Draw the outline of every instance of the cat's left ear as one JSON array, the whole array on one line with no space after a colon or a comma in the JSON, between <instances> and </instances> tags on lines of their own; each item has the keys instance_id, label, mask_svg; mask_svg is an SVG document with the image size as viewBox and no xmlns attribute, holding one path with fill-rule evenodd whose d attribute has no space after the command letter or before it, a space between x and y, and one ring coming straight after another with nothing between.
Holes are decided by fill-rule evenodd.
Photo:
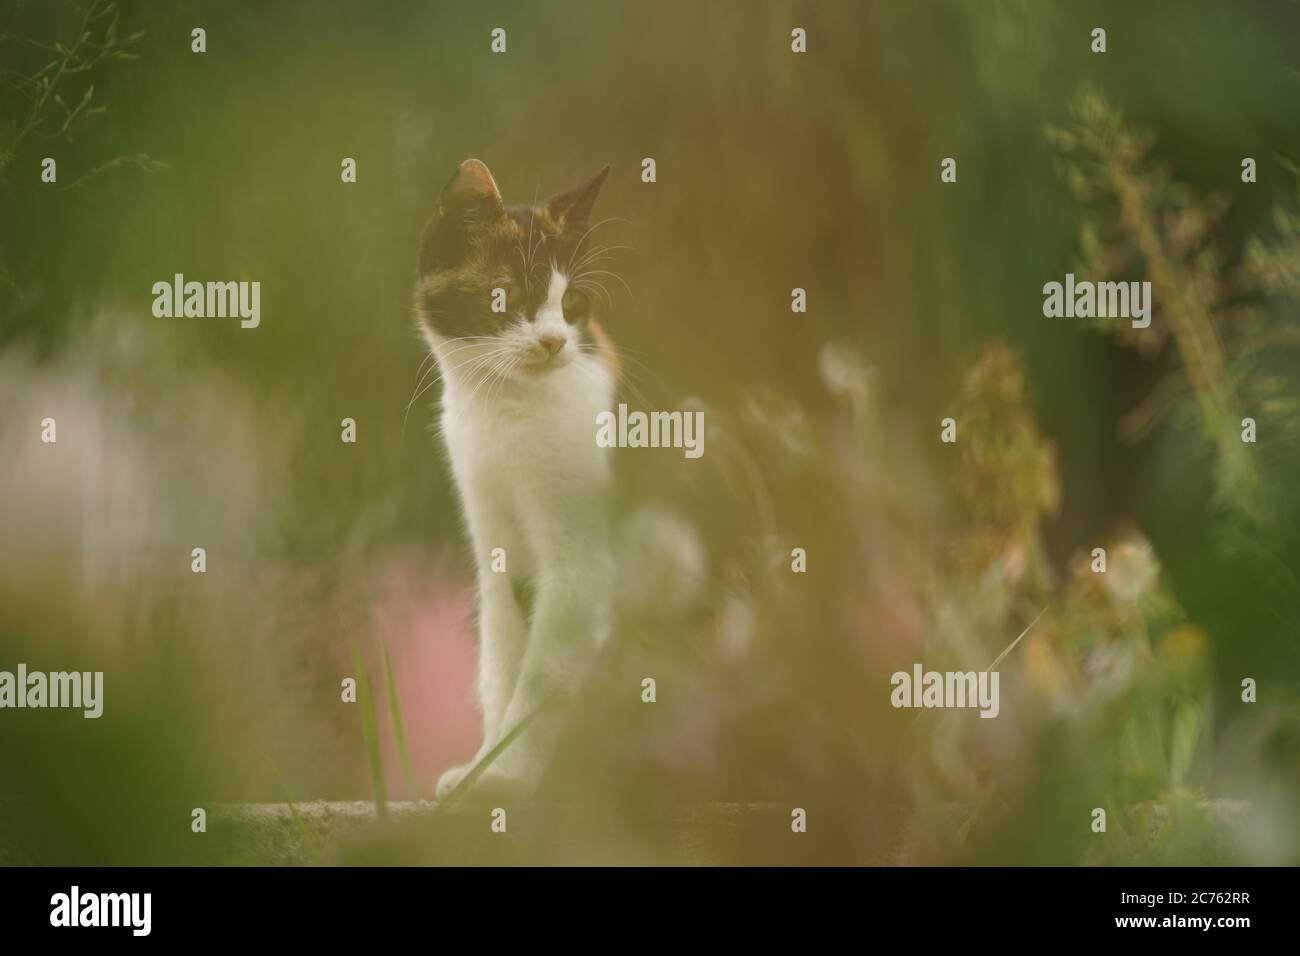
<instances>
[{"instance_id":1,"label":"cat's left ear","mask_svg":"<svg viewBox=\"0 0 1300 956\"><path fill-rule=\"evenodd\" d=\"M607 165L589 179L570 189L553 197L546 202L546 210L562 231L571 231L584 228L589 219L592 208L602 185L611 167Z\"/></svg>"}]
</instances>

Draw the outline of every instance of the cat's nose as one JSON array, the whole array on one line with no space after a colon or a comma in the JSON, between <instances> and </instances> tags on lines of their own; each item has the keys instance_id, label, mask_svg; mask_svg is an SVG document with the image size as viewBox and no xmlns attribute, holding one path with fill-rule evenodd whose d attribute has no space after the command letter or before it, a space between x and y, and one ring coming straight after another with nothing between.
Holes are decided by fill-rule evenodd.
<instances>
[{"instance_id":1,"label":"cat's nose","mask_svg":"<svg viewBox=\"0 0 1300 956\"><path fill-rule=\"evenodd\" d=\"M553 356L559 352L564 346L566 342L566 338L563 334L557 333L545 333L539 337L539 342L547 351L549 356Z\"/></svg>"}]
</instances>

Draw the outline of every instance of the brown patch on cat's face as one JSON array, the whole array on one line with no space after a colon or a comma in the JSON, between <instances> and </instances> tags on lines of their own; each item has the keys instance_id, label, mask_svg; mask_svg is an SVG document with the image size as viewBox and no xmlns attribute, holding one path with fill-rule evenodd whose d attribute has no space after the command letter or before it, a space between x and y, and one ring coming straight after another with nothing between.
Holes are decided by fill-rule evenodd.
<instances>
[{"instance_id":1,"label":"brown patch on cat's face","mask_svg":"<svg viewBox=\"0 0 1300 956\"><path fill-rule=\"evenodd\" d=\"M463 161L444 189L435 215L426 228L421 249L416 296L417 313L424 328L445 338L494 335L514 321L532 321L545 302L553 270L568 272L584 236L590 210L608 167L591 180L538 206L503 206L495 181L485 165L475 159ZM492 311L494 289L506 290L506 312ZM575 321L587 311L575 309Z\"/></svg>"}]
</instances>

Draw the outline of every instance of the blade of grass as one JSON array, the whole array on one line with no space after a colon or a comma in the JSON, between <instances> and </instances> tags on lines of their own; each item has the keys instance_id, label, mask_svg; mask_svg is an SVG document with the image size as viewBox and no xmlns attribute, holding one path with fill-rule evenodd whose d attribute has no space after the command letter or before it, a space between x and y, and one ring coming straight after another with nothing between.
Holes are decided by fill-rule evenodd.
<instances>
[{"instance_id":1,"label":"blade of grass","mask_svg":"<svg viewBox=\"0 0 1300 956\"><path fill-rule=\"evenodd\" d=\"M363 739L369 757L375 796L377 815L384 818L387 814L387 798L375 719L374 704L364 664L355 643L349 639L349 649L356 672L358 703L361 709L361 727Z\"/></svg>"},{"instance_id":2,"label":"blade of grass","mask_svg":"<svg viewBox=\"0 0 1300 956\"><path fill-rule=\"evenodd\" d=\"M408 796L412 800L419 799L414 782L414 778L406 744L398 694L392 671L390 657L385 644L381 643L381 650L385 684L385 691L389 704L389 711Z\"/></svg>"},{"instance_id":3,"label":"blade of grass","mask_svg":"<svg viewBox=\"0 0 1300 956\"><path fill-rule=\"evenodd\" d=\"M1025 628L1016 639L1011 642L997 657L986 670L986 673L995 669L1028 633L1047 611L1046 605L1033 620Z\"/></svg>"},{"instance_id":4,"label":"blade of grass","mask_svg":"<svg viewBox=\"0 0 1300 956\"><path fill-rule=\"evenodd\" d=\"M312 833L298 812L292 798L287 782L278 766L268 755L264 754L264 757L271 768L290 812L291 818L301 844L310 857L315 857L319 849L319 845Z\"/></svg>"},{"instance_id":5,"label":"blade of grass","mask_svg":"<svg viewBox=\"0 0 1300 956\"><path fill-rule=\"evenodd\" d=\"M486 770L528 726L540 713L559 699L563 688L559 688L545 698L495 745L456 786L438 801L435 812L456 801L473 785Z\"/></svg>"}]
</instances>

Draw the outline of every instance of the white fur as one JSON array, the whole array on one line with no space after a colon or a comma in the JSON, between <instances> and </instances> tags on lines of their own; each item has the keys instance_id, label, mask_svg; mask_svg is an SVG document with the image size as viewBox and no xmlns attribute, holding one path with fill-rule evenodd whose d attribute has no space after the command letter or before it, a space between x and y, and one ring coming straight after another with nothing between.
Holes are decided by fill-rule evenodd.
<instances>
[{"instance_id":1,"label":"white fur","mask_svg":"<svg viewBox=\"0 0 1300 956\"><path fill-rule=\"evenodd\" d=\"M613 586L606 540L604 497L610 476L608 454L595 440L597 414L613 406L615 385L611 375L590 351L580 350L576 330L564 321L561 302L567 282L563 273L552 271L546 302L532 321L518 315L506 330L490 341L455 341L427 333L444 381L441 430L459 492L478 570L480 650L478 689L484 716L484 742L473 762L446 772L437 784L440 796L460 781L466 772L553 691L578 678L608 629L607 600ZM539 720L510 745L484 775L487 780L528 787L543 768L551 735ZM532 621L525 622L510 581L530 577L534 591ZM553 358L541 343L544 336L564 336L564 346ZM508 574L492 571L492 553L504 548Z\"/></svg>"}]
</instances>

